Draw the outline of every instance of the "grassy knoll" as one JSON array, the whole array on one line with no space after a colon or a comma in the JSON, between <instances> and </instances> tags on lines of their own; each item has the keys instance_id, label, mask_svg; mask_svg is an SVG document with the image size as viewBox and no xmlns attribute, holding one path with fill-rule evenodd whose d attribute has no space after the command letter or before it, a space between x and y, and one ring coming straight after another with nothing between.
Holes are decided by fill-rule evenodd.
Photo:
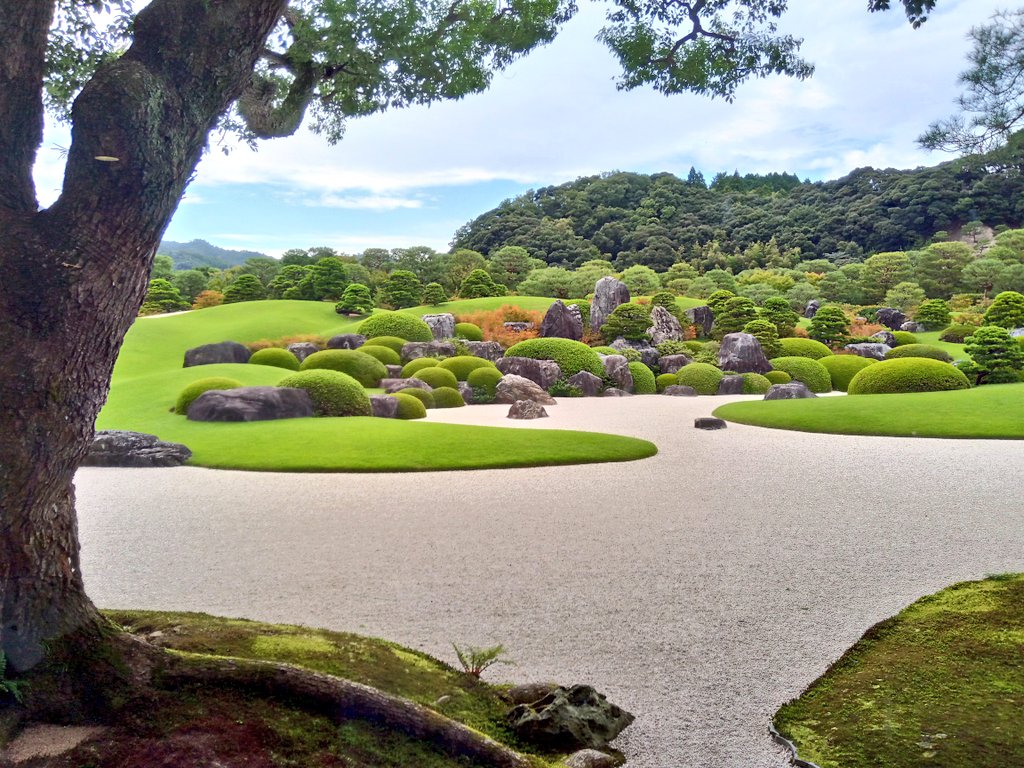
<instances>
[{"instance_id":1,"label":"grassy knoll","mask_svg":"<svg viewBox=\"0 0 1024 768\"><path fill-rule=\"evenodd\" d=\"M125 429L153 433L166 440L185 443L193 452L192 464L220 468L274 471L404 471L512 467L632 460L652 456L657 450L650 442L619 436L566 431L489 428L366 418L322 418L234 424L191 422L168 411L187 383L211 376L226 376L241 380L246 385L273 385L289 372L261 365L218 365L181 368L186 348L227 339L243 342L300 334L328 335L353 331L358 322L335 314L332 305L312 302L268 301L235 304L172 316L140 319L129 331L115 369L110 397L97 422L98 429ZM462 306L492 300L446 303L443 311L470 311Z\"/></svg>"},{"instance_id":2,"label":"grassy knoll","mask_svg":"<svg viewBox=\"0 0 1024 768\"><path fill-rule=\"evenodd\" d=\"M914 333L920 343L938 347L949 353L954 360L965 359L967 356L964 351L964 345L939 340L940 330L934 332Z\"/></svg>"},{"instance_id":3,"label":"grassy knoll","mask_svg":"<svg viewBox=\"0 0 1024 768\"><path fill-rule=\"evenodd\" d=\"M991 438L1014 439L1024 438L1024 384L988 385L970 390L919 393L864 395L783 401L751 401L727 404L716 409L713 415L730 421L750 425L810 432L865 435L965 438Z\"/></svg>"},{"instance_id":4,"label":"grassy knoll","mask_svg":"<svg viewBox=\"0 0 1024 768\"><path fill-rule=\"evenodd\" d=\"M802 758L825 768L926 768L1005 768L1024 765L1024 731L1021 727L1021 703L1024 699L1024 574L956 585L921 600L873 628L798 699L784 706L776 715L775 726L796 744Z\"/></svg>"}]
</instances>

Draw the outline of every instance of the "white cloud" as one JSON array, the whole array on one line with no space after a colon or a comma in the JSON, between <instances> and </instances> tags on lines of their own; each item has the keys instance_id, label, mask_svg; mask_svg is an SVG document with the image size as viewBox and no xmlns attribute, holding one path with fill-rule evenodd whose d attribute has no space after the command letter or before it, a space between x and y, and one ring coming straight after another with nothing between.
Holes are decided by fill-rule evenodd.
<instances>
[{"instance_id":1,"label":"white cloud","mask_svg":"<svg viewBox=\"0 0 1024 768\"><path fill-rule=\"evenodd\" d=\"M383 195L355 196L344 196L333 194L325 194L315 200L307 200L307 205L318 207L376 211L391 211L401 209L417 209L423 207L423 200Z\"/></svg>"}]
</instances>

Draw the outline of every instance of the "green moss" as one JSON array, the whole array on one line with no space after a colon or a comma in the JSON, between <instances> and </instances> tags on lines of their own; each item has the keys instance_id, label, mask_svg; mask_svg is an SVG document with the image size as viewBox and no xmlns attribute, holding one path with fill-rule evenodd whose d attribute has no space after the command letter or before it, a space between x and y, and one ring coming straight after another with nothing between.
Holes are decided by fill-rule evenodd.
<instances>
[{"instance_id":1,"label":"green moss","mask_svg":"<svg viewBox=\"0 0 1024 768\"><path fill-rule=\"evenodd\" d=\"M952 356L943 349L932 345L917 343L911 344L899 345L888 352L885 356L887 360L915 357L920 358L927 358L949 363L953 360Z\"/></svg>"},{"instance_id":2,"label":"green moss","mask_svg":"<svg viewBox=\"0 0 1024 768\"><path fill-rule=\"evenodd\" d=\"M458 381L455 375L450 371L438 366L419 369L414 376L434 388L446 387L456 389L458 386Z\"/></svg>"},{"instance_id":3,"label":"green moss","mask_svg":"<svg viewBox=\"0 0 1024 768\"><path fill-rule=\"evenodd\" d=\"M677 374L673 373L668 373L664 374L661 374L656 377L656 391L659 393L663 392L667 387L676 385L678 383L677 378Z\"/></svg>"},{"instance_id":4,"label":"green moss","mask_svg":"<svg viewBox=\"0 0 1024 768\"><path fill-rule=\"evenodd\" d=\"M587 371L598 376L604 376L604 366L598 354L585 344L573 340L557 338L539 338L522 341L512 346L506 351L505 356L552 360L558 363L563 377L568 378L581 371Z\"/></svg>"},{"instance_id":5,"label":"green moss","mask_svg":"<svg viewBox=\"0 0 1024 768\"><path fill-rule=\"evenodd\" d=\"M470 373L475 370L483 368L487 368L497 370L496 366L491 361L478 357L467 355L462 355L445 359L438 364L440 367L452 372L458 381L467 381Z\"/></svg>"},{"instance_id":6,"label":"green moss","mask_svg":"<svg viewBox=\"0 0 1024 768\"><path fill-rule=\"evenodd\" d=\"M657 388L655 376L651 370L643 362L629 362L628 367L633 377L634 387L634 393L638 395L649 394L657 394Z\"/></svg>"},{"instance_id":7,"label":"green moss","mask_svg":"<svg viewBox=\"0 0 1024 768\"><path fill-rule=\"evenodd\" d=\"M866 394L886 394L916 392L948 391L971 388L966 376L953 365L935 360L917 357L898 360L887 360L866 368L854 376L848 388L849 395Z\"/></svg>"},{"instance_id":8,"label":"green moss","mask_svg":"<svg viewBox=\"0 0 1024 768\"><path fill-rule=\"evenodd\" d=\"M465 322L455 323L455 334L457 338L461 338L470 341L483 341L483 333L480 327L472 323Z\"/></svg>"},{"instance_id":9,"label":"green moss","mask_svg":"<svg viewBox=\"0 0 1024 768\"><path fill-rule=\"evenodd\" d=\"M314 353L305 359L300 366L301 371L325 369L343 373L353 378L365 387L376 387L387 374L384 364L374 357L358 350L338 349L332 349Z\"/></svg>"},{"instance_id":10,"label":"green moss","mask_svg":"<svg viewBox=\"0 0 1024 768\"><path fill-rule=\"evenodd\" d=\"M812 392L820 394L832 391L831 377L829 373L819 361L805 357L783 357L770 360L774 369L786 372L793 380L803 382Z\"/></svg>"},{"instance_id":11,"label":"green moss","mask_svg":"<svg viewBox=\"0 0 1024 768\"><path fill-rule=\"evenodd\" d=\"M602 345L591 347L594 352L604 355L617 355L621 353L613 347Z\"/></svg>"},{"instance_id":12,"label":"green moss","mask_svg":"<svg viewBox=\"0 0 1024 768\"><path fill-rule=\"evenodd\" d=\"M368 395L360 382L345 373L328 369L298 371L278 381L278 386L305 389L312 399L315 413L320 416L371 416L372 409Z\"/></svg>"},{"instance_id":13,"label":"green moss","mask_svg":"<svg viewBox=\"0 0 1024 768\"><path fill-rule=\"evenodd\" d=\"M744 383L743 390L743 394L763 394L767 393L773 383L765 376L755 373L744 373L743 378Z\"/></svg>"},{"instance_id":14,"label":"green moss","mask_svg":"<svg viewBox=\"0 0 1024 768\"><path fill-rule=\"evenodd\" d=\"M396 394L401 394L412 397L421 402L426 409L434 408L435 404L432 392L416 387L409 387L398 391Z\"/></svg>"},{"instance_id":15,"label":"green moss","mask_svg":"<svg viewBox=\"0 0 1024 768\"><path fill-rule=\"evenodd\" d=\"M384 346L365 344L357 349L358 352L372 356L386 366L387 365L399 365L401 362L400 355L392 349Z\"/></svg>"},{"instance_id":16,"label":"green moss","mask_svg":"<svg viewBox=\"0 0 1024 768\"><path fill-rule=\"evenodd\" d=\"M473 390L475 403L489 403L494 401L496 394L496 387L503 375L497 368L477 368L468 375L466 382Z\"/></svg>"},{"instance_id":17,"label":"green moss","mask_svg":"<svg viewBox=\"0 0 1024 768\"><path fill-rule=\"evenodd\" d=\"M426 404L419 398L408 394L408 390L403 390L392 395L398 402L397 418L405 420L419 419L426 417Z\"/></svg>"},{"instance_id":18,"label":"green moss","mask_svg":"<svg viewBox=\"0 0 1024 768\"><path fill-rule=\"evenodd\" d=\"M222 377L206 377L191 383L180 392L175 402L174 413L181 415L186 414L190 405L204 392L212 390L227 390L243 386L241 381L232 378Z\"/></svg>"},{"instance_id":19,"label":"green moss","mask_svg":"<svg viewBox=\"0 0 1024 768\"><path fill-rule=\"evenodd\" d=\"M779 338L779 345L780 351L777 357L803 357L817 360L832 355L832 350L826 345L816 340L796 337Z\"/></svg>"},{"instance_id":20,"label":"green moss","mask_svg":"<svg viewBox=\"0 0 1024 768\"><path fill-rule=\"evenodd\" d=\"M939 339L944 342L959 344L963 344L965 339L973 334L978 328L977 326L957 324L949 326L940 333Z\"/></svg>"},{"instance_id":21,"label":"green moss","mask_svg":"<svg viewBox=\"0 0 1024 768\"><path fill-rule=\"evenodd\" d=\"M792 377L784 371L776 370L772 370L763 375L769 380L770 383L775 384L784 384L792 381Z\"/></svg>"},{"instance_id":22,"label":"green moss","mask_svg":"<svg viewBox=\"0 0 1024 768\"><path fill-rule=\"evenodd\" d=\"M379 336L368 338L363 346L383 346L388 348L400 355L404 346L408 342L404 339L396 336Z\"/></svg>"},{"instance_id":23,"label":"green moss","mask_svg":"<svg viewBox=\"0 0 1024 768\"><path fill-rule=\"evenodd\" d=\"M831 381L833 390L846 392L853 377L861 370L879 361L872 358L866 358L854 355L834 355L829 357L823 358L818 361L828 371Z\"/></svg>"},{"instance_id":24,"label":"green moss","mask_svg":"<svg viewBox=\"0 0 1024 768\"><path fill-rule=\"evenodd\" d=\"M286 349L272 347L258 350L252 354L248 362L251 364L266 365L295 371L299 369L300 365L300 361L293 353Z\"/></svg>"},{"instance_id":25,"label":"green moss","mask_svg":"<svg viewBox=\"0 0 1024 768\"><path fill-rule=\"evenodd\" d=\"M719 384L723 376L723 372L712 364L695 362L685 366L677 372L677 384L691 387L700 395L717 395Z\"/></svg>"},{"instance_id":26,"label":"green moss","mask_svg":"<svg viewBox=\"0 0 1024 768\"><path fill-rule=\"evenodd\" d=\"M428 342L433 340L433 334L430 328L422 319L406 313L385 311L377 311L358 325L358 333L370 338L385 336L393 336L409 341Z\"/></svg>"},{"instance_id":27,"label":"green moss","mask_svg":"<svg viewBox=\"0 0 1024 768\"><path fill-rule=\"evenodd\" d=\"M433 388L432 394L436 408L452 408L465 406L465 401L460 392L456 389L445 386Z\"/></svg>"},{"instance_id":28,"label":"green moss","mask_svg":"<svg viewBox=\"0 0 1024 768\"><path fill-rule=\"evenodd\" d=\"M435 358L429 357L415 359L406 364L401 371L401 376L404 378L414 377L417 371L430 367L437 367L441 362Z\"/></svg>"},{"instance_id":29,"label":"green moss","mask_svg":"<svg viewBox=\"0 0 1024 768\"><path fill-rule=\"evenodd\" d=\"M898 348L900 346L920 343L918 338L914 333L903 331L893 331L892 334L895 340L895 344Z\"/></svg>"}]
</instances>

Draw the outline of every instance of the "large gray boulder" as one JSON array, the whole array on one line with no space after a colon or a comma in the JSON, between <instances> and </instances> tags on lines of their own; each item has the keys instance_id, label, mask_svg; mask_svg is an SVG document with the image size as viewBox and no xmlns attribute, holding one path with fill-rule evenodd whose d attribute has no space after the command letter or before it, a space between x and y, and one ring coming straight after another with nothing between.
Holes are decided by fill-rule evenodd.
<instances>
[{"instance_id":1,"label":"large gray boulder","mask_svg":"<svg viewBox=\"0 0 1024 768\"><path fill-rule=\"evenodd\" d=\"M591 311L590 322L592 330L599 331L602 325L606 322L609 315L620 305L630 301L630 292L625 284L613 277L603 277L596 282L593 299L591 303Z\"/></svg>"},{"instance_id":2,"label":"large gray boulder","mask_svg":"<svg viewBox=\"0 0 1024 768\"><path fill-rule=\"evenodd\" d=\"M732 333L724 336L719 347L718 359L719 367L725 370L740 373L756 373L763 374L773 369L766 356L760 343L757 338L750 334L744 333Z\"/></svg>"},{"instance_id":3,"label":"large gray boulder","mask_svg":"<svg viewBox=\"0 0 1024 768\"><path fill-rule=\"evenodd\" d=\"M422 316L422 319L431 329L434 339L440 341L453 338L455 334L455 317L450 313L441 313L439 314L430 314Z\"/></svg>"},{"instance_id":4,"label":"large gray boulder","mask_svg":"<svg viewBox=\"0 0 1024 768\"><path fill-rule=\"evenodd\" d=\"M81 462L81 466L122 467L165 467L178 466L186 462L192 455L191 450L181 444L162 441L153 435L129 431L113 430L96 431L90 451Z\"/></svg>"},{"instance_id":5,"label":"large gray boulder","mask_svg":"<svg viewBox=\"0 0 1024 768\"><path fill-rule=\"evenodd\" d=\"M584 397L590 397L597 396L601 391L604 385L603 379L587 371L580 371L567 379L567 385L578 388Z\"/></svg>"},{"instance_id":6,"label":"large gray boulder","mask_svg":"<svg viewBox=\"0 0 1024 768\"><path fill-rule=\"evenodd\" d=\"M243 422L312 417L314 412L312 401L308 392L303 389L267 386L233 388L229 390L211 390L203 393L191 403L187 412L187 418L192 421L213 422Z\"/></svg>"},{"instance_id":7,"label":"large gray boulder","mask_svg":"<svg viewBox=\"0 0 1024 768\"><path fill-rule=\"evenodd\" d=\"M231 341L225 341L217 343L208 344L187 350L185 354L183 368L212 364L247 363L251 355L250 350L242 344Z\"/></svg>"},{"instance_id":8,"label":"large gray boulder","mask_svg":"<svg viewBox=\"0 0 1024 768\"><path fill-rule=\"evenodd\" d=\"M475 403L473 389L466 381L460 381L458 384L458 390L463 399L463 402L468 405L471 405Z\"/></svg>"},{"instance_id":9,"label":"large gray boulder","mask_svg":"<svg viewBox=\"0 0 1024 768\"><path fill-rule=\"evenodd\" d=\"M581 748L600 749L606 746L636 719L632 714L611 703L591 686L576 685L569 688L559 687L536 702L516 705L507 717L516 735L526 742L557 750L573 750Z\"/></svg>"},{"instance_id":10,"label":"large gray boulder","mask_svg":"<svg viewBox=\"0 0 1024 768\"><path fill-rule=\"evenodd\" d=\"M552 405L557 403L551 395L530 379L514 374L505 374L496 386L495 403L512 404L521 400L528 400L545 405Z\"/></svg>"},{"instance_id":11,"label":"large gray boulder","mask_svg":"<svg viewBox=\"0 0 1024 768\"><path fill-rule=\"evenodd\" d=\"M627 349L632 349L640 353L642 362L652 368L656 367L661 356L656 349L648 340L628 340L618 336L609 346L621 352Z\"/></svg>"},{"instance_id":12,"label":"large gray boulder","mask_svg":"<svg viewBox=\"0 0 1024 768\"><path fill-rule=\"evenodd\" d=\"M710 336L714 321L714 314L710 307L706 306L700 306L685 310L685 313L691 325L696 326L699 336L703 338Z\"/></svg>"},{"instance_id":13,"label":"large gray boulder","mask_svg":"<svg viewBox=\"0 0 1024 768\"><path fill-rule=\"evenodd\" d=\"M718 395L738 395L743 394L744 380L742 375L726 375L720 380L717 392Z\"/></svg>"},{"instance_id":14,"label":"large gray boulder","mask_svg":"<svg viewBox=\"0 0 1024 768\"><path fill-rule=\"evenodd\" d=\"M433 390L433 387L424 381L414 377L408 377L406 378L387 378L380 381L379 386L384 389L385 394L392 394L407 388L415 388L422 389L429 392Z\"/></svg>"},{"instance_id":15,"label":"large gray boulder","mask_svg":"<svg viewBox=\"0 0 1024 768\"><path fill-rule=\"evenodd\" d=\"M287 345L287 349L294 354L300 363L308 357L320 350L318 346L311 342L300 342Z\"/></svg>"},{"instance_id":16,"label":"large gray boulder","mask_svg":"<svg viewBox=\"0 0 1024 768\"><path fill-rule=\"evenodd\" d=\"M398 409L399 402L397 398L386 395L373 394L369 397L373 416L383 418L396 418Z\"/></svg>"},{"instance_id":17,"label":"large gray boulder","mask_svg":"<svg viewBox=\"0 0 1024 768\"><path fill-rule=\"evenodd\" d=\"M466 341L464 343L469 355L489 360L494 363L504 355L505 348L499 343L495 341Z\"/></svg>"},{"instance_id":18,"label":"large gray boulder","mask_svg":"<svg viewBox=\"0 0 1024 768\"><path fill-rule=\"evenodd\" d=\"M675 396L694 397L698 396L697 391L692 387L684 385L670 385L663 391L662 395Z\"/></svg>"},{"instance_id":19,"label":"large gray boulder","mask_svg":"<svg viewBox=\"0 0 1024 768\"><path fill-rule=\"evenodd\" d=\"M557 362L546 360L540 360L529 358L513 356L500 358L495 364L503 374L512 374L527 378L539 385L543 389L549 389L561 375L561 369Z\"/></svg>"},{"instance_id":20,"label":"large gray boulder","mask_svg":"<svg viewBox=\"0 0 1024 768\"><path fill-rule=\"evenodd\" d=\"M676 355L669 355L661 356L658 361L659 369L662 374L669 373L676 373L684 366L690 364L693 360L688 356L681 353Z\"/></svg>"},{"instance_id":21,"label":"large gray boulder","mask_svg":"<svg viewBox=\"0 0 1024 768\"><path fill-rule=\"evenodd\" d=\"M876 339L878 343L884 344L890 347L896 347L896 340L892 331L884 330L874 334L869 338Z\"/></svg>"},{"instance_id":22,"label":"large gray boulder","mask_svg":"<svg viewBox=\"0 0 1024 768\"><path fill-rule=\"evenodd\" d=\"M913 333L922 333L927 332L927 328L922 324L911 321L906 321L900 326L900 330Z\"/></svg>"},{"instance_id":23,"label":"large gray boulder","mask_svg":"<svg viewBox=\"0 0 1024 768\"><path fill-rule=\"evenodd\" d=\"M602 361L604 366L606 376L614 383L616 388L623 390L627 392L631 392L634 385L632 374L629 368L627 359L621 355L609 355L604 357Z\"/></svg>"},{"instance_id":24,"label":"large gray boulder","mask_svg":"<svg viewBox=\"0 0 1024 768\"><path fill-rule=\"evenodd\" d=\"M892 330L899 330L907 318L905 314L899 310L894 308L883 308L876 311L876 316L877 320L880 324L884 325Z\"/></svg>"},{"instance_id":25,"label":"large gray boulder","mask_svg":"<svg viewBox=\"0 0 1024 768\"><path fill-rule=\"evenodd\" d=\"M667 341L682 341L684 336L683 329L678 319L662 306L656 305L652 308L651 315L652 326L647 329L647 334L651 339L652 344L657 345Z\"/></svg>"},{"instance_id":26,"label":"large gray boulder","mask_svg":"<svg viewBox=\"0 0 1024 768\"><path fill-rule=\"evenodd\" d=\"M763 399L767 400L802 399L818 397L803 382L797 381L793 381L783 384L775 384L770 387Z\"/></svg>"},{"instance_id":27,"label":"large gray boulder","mask_svg":"<svg viewBox=\"0 0 1024 768\"><path fill-rule=\"evenodd\" d=\"M813 319L816 315L821 306L820 301L816 299L812 299L807 304L803 313L805 318Z\"/></svg>"},{"instance_id":28,"label":"large gray boulder","mask_svg":"<svg viewBox=\"0 0 1024 768\"><path fill-rule=\"evenodd\" d=\"M441 358L454 356L456 352L454 344L448 341L435 341L428 342L408 342L402 347L401 354L401 358L403 362L407 362L424 357L430 357Z\"/></svg>"},{"instance_id":29,"label":"large gray boulder","mask_svg":"<svg viewBox=\"0 0 1024 768\"><path fill-rule=\"evenodd\" d=\"M846 344L845 349L851 351L858 356L880 360L884 360L886 355L892 348L888 344L878 343L855 343L855 344Z\"/></svg>"},{"instance_id":30,"label":"large gray boulder","mask_svg":"<svg viewBox=\"0 0 1024 768\"><path fill-rule=\"evenodd\" d=\"M540 418L549 417L542 404L528 400L521 400L513 403L507 415L507 418L521 420L530 420Z\"/></svg>"},{"instance_id":31,"label":"large gray boulder","mask_svg":"<svg viewBox=\"0 0 1024 768\"><path fill-rule=\"evenodd\" d=\"M700 417L694 420L694 428L709 431L725 429L727 428L727 423L722 419L714 417Z\"/></svg>"},{"instance_id":32,"label":"large gray boulder","mask_svg":"<svg viewBox=\"0 0 1024 768\"><path fill-rule=\"evenodd\" d=\"M578 306L567 306L560 300L556 300L550 307L544 316L539 333L539 337L550 338L565 338L580 341L583 336L583 327L582 316Z\"/></svg>"},{"instance_id":33,"label":"large gray boulder","mask_svg":"<svg viewBox=\"0 0 1024 768\"><path fill-rule=\"evenodd\" d=\"M366 341L366 336L361 334L340 334L330 338L327 343L327 348L332 349L356 349L363 345Z\"/></svg>"}]
</instances>

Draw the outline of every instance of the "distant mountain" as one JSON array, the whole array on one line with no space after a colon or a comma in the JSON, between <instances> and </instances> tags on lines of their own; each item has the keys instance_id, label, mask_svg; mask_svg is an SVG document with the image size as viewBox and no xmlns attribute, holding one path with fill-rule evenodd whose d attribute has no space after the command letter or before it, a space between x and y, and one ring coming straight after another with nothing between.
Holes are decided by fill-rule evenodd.
<instances>
[{"instance_id":1,"label":"distant mountain","mask_svg":"<svg viewBox=\"0 0 1024 768\"><path fill-rule=\"evenodd\" d=\"M208 266L222 269L241 264L250 258L258 257L267 258L266 254L252 251L234 250L217 247L204 240L197 239L187 243L182 243L170 241L162 241L158 250L158 254L168 255L173 259L175 269L187 269Z\"/></svg>"}]
</instances>

